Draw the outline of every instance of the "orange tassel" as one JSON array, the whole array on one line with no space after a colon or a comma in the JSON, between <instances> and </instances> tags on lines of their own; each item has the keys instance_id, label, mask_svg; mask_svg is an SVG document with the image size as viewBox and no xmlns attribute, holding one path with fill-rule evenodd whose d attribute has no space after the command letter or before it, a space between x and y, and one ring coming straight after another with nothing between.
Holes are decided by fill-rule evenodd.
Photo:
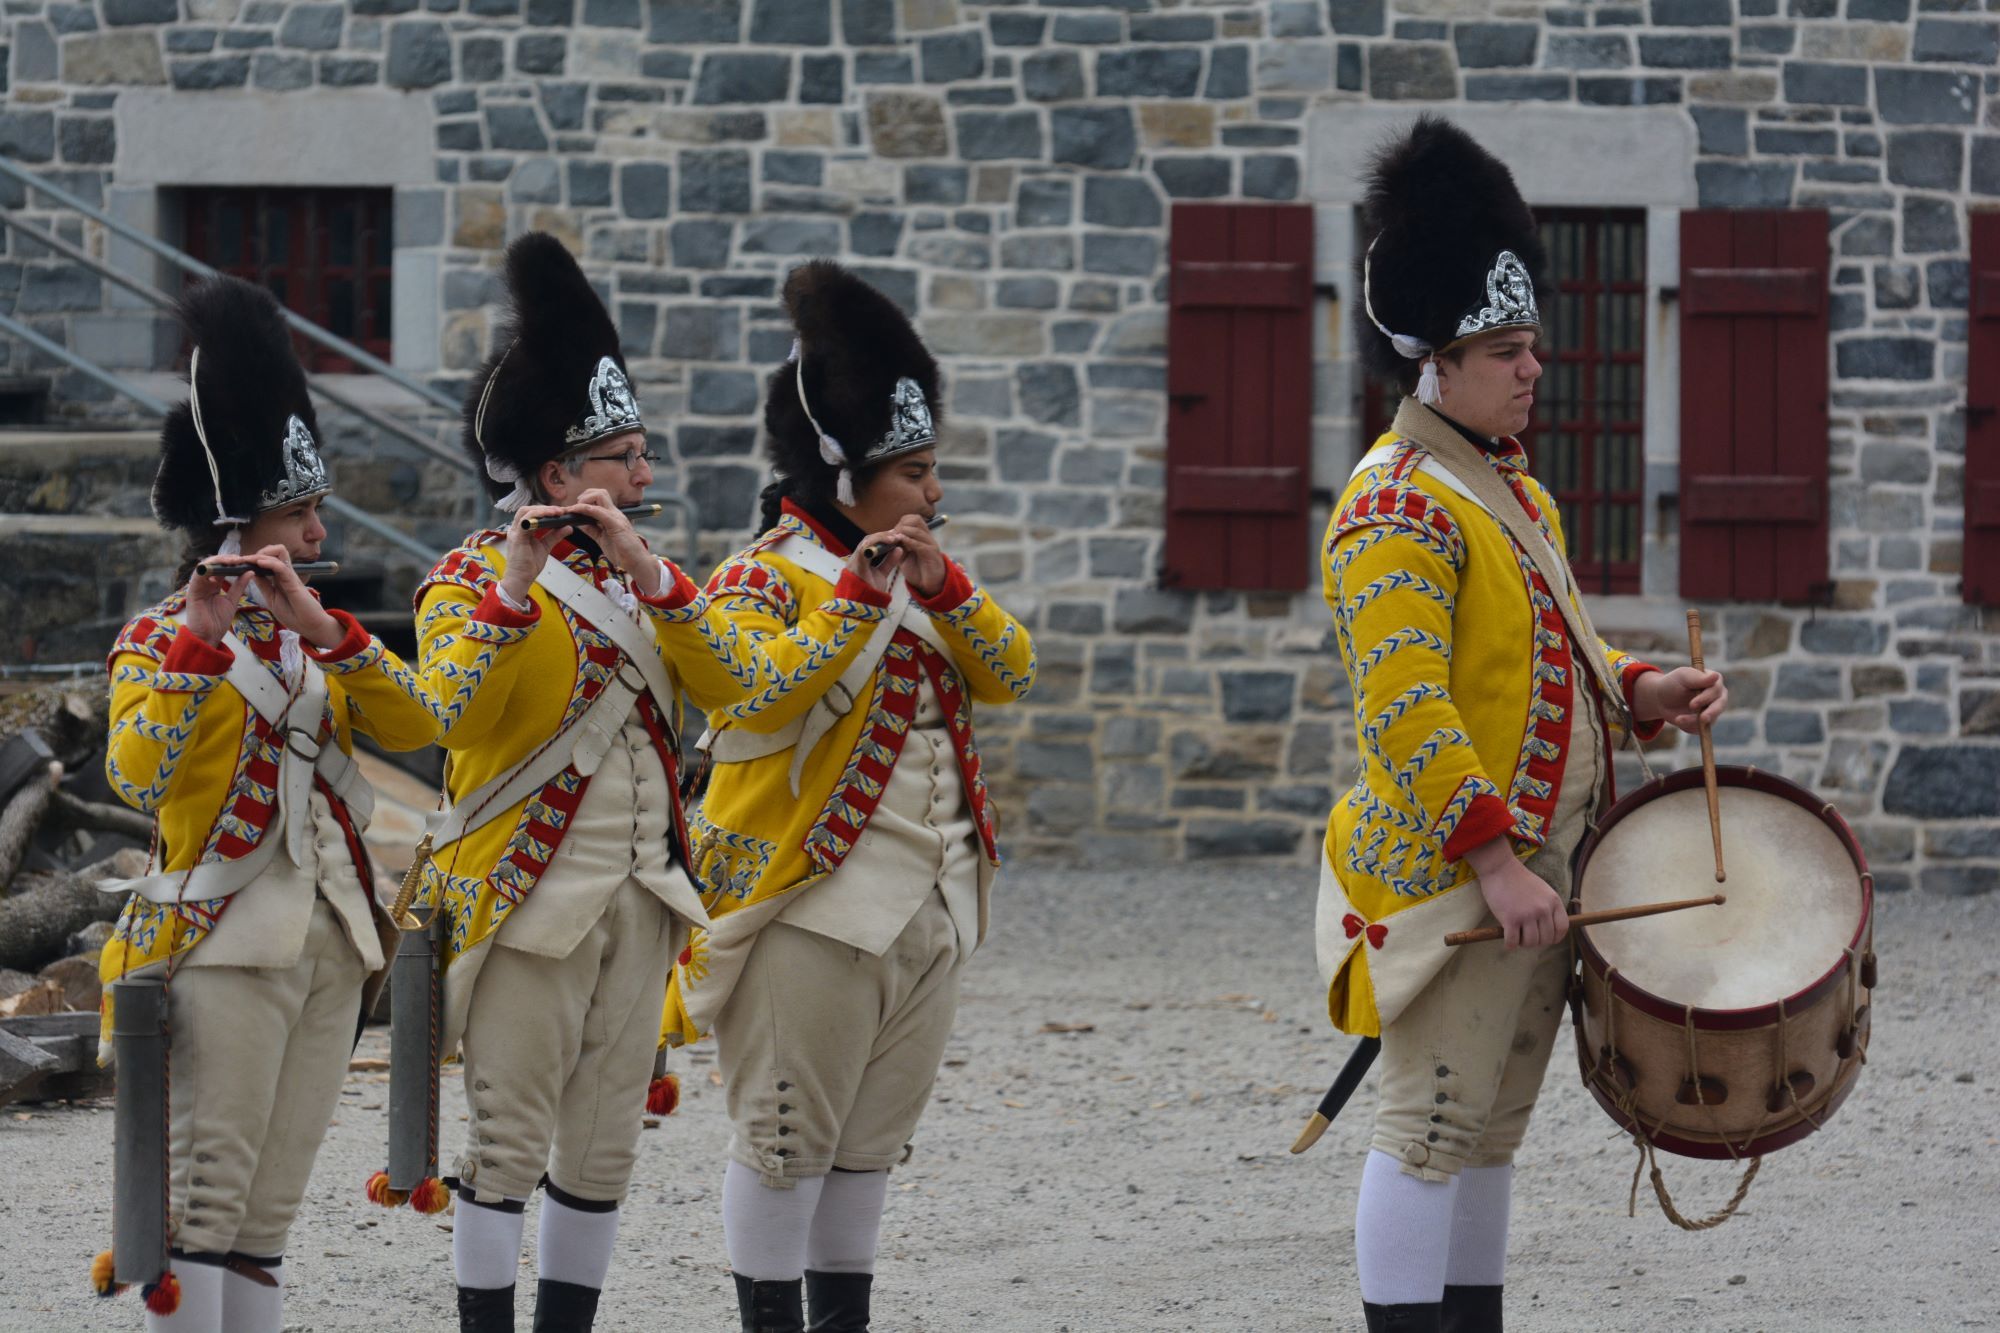
<instances>
[{"instance_id":1,"label":"orange tassel","mask_svg":"<svg viewBox=\"0 0 2000 1333\"><path fill-rule=\"evenodd\" d=\"M181 1287L177 1278L170 1270L156 1282L143 1289L144 1304L151 1313L164 1317L174 1314L179 1306L181 1298Z\"/></svg>"},{"instance_id":2,"label":"orange tassel","mask_svg":"<svg viewBox=\"0 0 2000 1333\"><path fill-rule=\"evenodd\" d=\"M428 1177L419 1183L410 1196L410 1206L421 1214L430 1215L444 1211L450 1205L450 1193L440 1178Z\"/></svg>"},{"instance_id":3,"label":"orange tassel","mask_svg":"<svg viewBox=\"0 0 2000 1333\"><path fill-rule=\"evenodd\" d=\"M666 1116L674 1113L680 1102L680 1085L677 1076L669 1074L653 1080L649 1086L645 1108L650 1115Z\"/></svg>"},{"instance_id":4,"label":"orange tassel","mask_svg":"<svg viewBox=\"0 0 2000 1333\"><path fill-rule=\"evenodd\" d=\"M91 1266L91 1283L96 1294L101 1297L113 1297L125 1288L115 1280L115 1265L112 1251L106 1250L95 1256Z\"/></svg>"},{"instance_id":5,"label":"orange tassel","mask_svg":"<svg viewBox=\"0 0 2000 1333\"><path fill-rule=\"evenodd\" d=\"M409 1197L407 1192L390 1189L386 1171L379 1170L369 1178L365 1188L366 1197L372 1202L384 1207L393 1208L401 1206Z\"/></svg>"}]
</instances>

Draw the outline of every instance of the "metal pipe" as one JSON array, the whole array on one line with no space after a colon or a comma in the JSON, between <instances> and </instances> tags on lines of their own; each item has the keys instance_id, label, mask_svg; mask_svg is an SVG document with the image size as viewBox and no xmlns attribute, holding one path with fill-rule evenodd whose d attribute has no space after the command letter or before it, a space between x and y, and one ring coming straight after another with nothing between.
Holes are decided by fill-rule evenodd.
<instances>
[{"instance_id":1,"label":"metal pipe","mask_svg":"<svg viewBox=\"0 0 2000 1333\"><path fill-rule=\"evenodd\" d=\"M32 328L4 314L0 314L0 328L40 351L82 373L115 392L123 395L155 415L164 416L170 411L166 404L47 338Z\"/></svg>"},{"instance_id":2,"label":"metal pipe","mask_svg":"<svg viewBox=\"0 0 2000 1333\"><path fill-rule=\"evenodd\" d=\"M200 277L216 276L217 270L148 234L107 215L79 197L0 157L0 175L9 176L87 217L121 237ZM355 345L287 310L283 312L289 326L315 343L331 349L454 414L460 410L460 405L442 392L411 377Z\"/></svg>"},{"instance_id":3,"label":"metal pipe","mask_svg":"<svg viewBox=\"0 0 2000 1333\"><path fill-rule=\"evenodd\" d=\"M164 1271L168 1255L167 1200L168 1159L167 1108L168 1032L165 987L160 980L126 977L111 985L113 1041L117 1078L114 1115L113 1250L115 1279L123 1283L150 1284Z\"/></svg>"},{"instance_id":4,"label":"metal pipe","mask_svg":"<svg viewBox=\"0 0 2000 1333\"><path fill-rule=\"evenodd\" d=\"M7 315L0 313L0 329L5 331L131 400L154 415L163 417L170 411L166 404ZM322 502L327 510L413 555L434 562L440 553L380 519L332 494Z\"/></svg>"},{"instance_id":5,"label":"metal pipe","mask_svg":"<svg viewBox=\"0 0 2000 1333\"><path fill-rule=\"evenodd\" d=\"M61 255L76 262L161 309L172 310L175 300L158 289L126 275L66 240L30 225L13 214L0 213L0 224L11 227ZM363 406L352 398L315 380L308 380L313 392L364 421L399 437L468 476L472 474L471 462L460 452L445 446L414 428Z\"/></svg>"}]
</instances>

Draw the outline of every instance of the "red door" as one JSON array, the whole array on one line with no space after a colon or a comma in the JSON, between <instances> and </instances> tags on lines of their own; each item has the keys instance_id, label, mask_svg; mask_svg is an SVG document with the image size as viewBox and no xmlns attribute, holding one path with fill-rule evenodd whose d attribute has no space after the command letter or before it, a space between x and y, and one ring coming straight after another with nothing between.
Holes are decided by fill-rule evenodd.
<instances>
[{"instance_id":1,"label":"red door","mask_svg":"<svg viewBox=\"0 0 2000 1333\"><path fill-rule=\"evenodd\" d=\"M1310 205L1176 204L1171 215L1166 524L1162 584L1185 589L1298 590L1308 585L1313 554L1309 523L1310 487L1313 221Z\"/></svg>"}]
</instances>

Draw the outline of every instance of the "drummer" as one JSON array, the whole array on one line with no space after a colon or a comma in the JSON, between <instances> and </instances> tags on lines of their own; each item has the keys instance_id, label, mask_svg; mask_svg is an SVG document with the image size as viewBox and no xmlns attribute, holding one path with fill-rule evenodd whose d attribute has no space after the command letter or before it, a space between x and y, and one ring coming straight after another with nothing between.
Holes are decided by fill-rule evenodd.
<instances>
[{"instance_id":1,"label":"drummer","mask_svg":"<svg viewBox=\"0 0 2000 1333\"><path fill-rule=\"evenodd\" d=\"M1323 585L1355 699L1361 780L1334 808L1325 847L1317 938L1333 1022L1347 1032L1382 1037L1381 1101L1361 1182L1355 1231L1358 1275L1368 1330L1500 1330L1512 1167L1552 1049L1564 998L1569 863L1608 790L1611 726L1648 740L1667 722L1689 732L1722 713L1728 695L1719 674L1684 667L1666 673L1600 642L1572 588L1559 516L1515 437L1531 419L1547 256L1508 169L1450 123L1424 116L1376 156L1367 184L1359 277L1368 365L1405 393L1392 429L1362 461L1339 503L1323 544ZM1446 950L1442 935L1498 920L1507 946Z\"/></svg>"}]
</instances>

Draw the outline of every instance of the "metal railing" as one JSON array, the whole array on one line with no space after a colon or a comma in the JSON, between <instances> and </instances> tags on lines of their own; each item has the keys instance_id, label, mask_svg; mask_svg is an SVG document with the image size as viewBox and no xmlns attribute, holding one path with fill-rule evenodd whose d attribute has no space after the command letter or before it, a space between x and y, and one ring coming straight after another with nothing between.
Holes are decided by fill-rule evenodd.
<instances>
[{"instance_id":1,"label":"metal railing","mask_svg":"<svg viewBox=\"0 0 2000 1333\"><path fill-rule=\"evenodd\" d=\"M152 415L163 417L171 410L165 403L8 315L0 314L0 329L127 398ZM441 553L371 514L333 495L329 495L321 502L329 512L426 561L436 561Z\"/></svg>"},{"instance_id":2,"label":"metal railing","mask_svg":"<svg viewBox=\"0 0 2000 1333\"><path fill-rule=\"evenodd\" d=\"M203 278L217 276L218 270L149 234L116 219L72 193L0 155L0 176L12 178L187 272ZM311 342L347 358L456 418L462 406L443 392L399 370L352 343L290 311L283 311L288 326ZM175 303L167 294L120 271L60 237L33 226L9 212L0 212L0 223L161 308L170 310ZM348 395L309 378L312 392L364 421L394 435L467 476L476 476L473 463L463 455L411 426L362 405ZM162 417L169 409L152 396L5 315L0 315L0 328ZM434 559L438 554L363 510L330 495L327 509L408 551ZM651 497L679 516L691 552L698 542L698 510L684 494L666 493Z\"/></svg>"},{"instance_id":3,"label":"metal railing","mask_svg":"<svg viewBox=\"0 0 2000 1333\"><path fill-rule=\"evenodd\" d=\"M218 276L216 269L145 232L109 216L81 198L0 156L0 174L11 178L101 225L116 235L202 278ZM288 310L283 312L288 326L308 340L338 354L456 416L462 405L443 392L406 374L354 344ZM469 473L470 463L459 458L459 464ZM20 225L17 220L7 216L9 224ZM40 240L41 233L27 229Z\"/></svg>"}]
</instances>

